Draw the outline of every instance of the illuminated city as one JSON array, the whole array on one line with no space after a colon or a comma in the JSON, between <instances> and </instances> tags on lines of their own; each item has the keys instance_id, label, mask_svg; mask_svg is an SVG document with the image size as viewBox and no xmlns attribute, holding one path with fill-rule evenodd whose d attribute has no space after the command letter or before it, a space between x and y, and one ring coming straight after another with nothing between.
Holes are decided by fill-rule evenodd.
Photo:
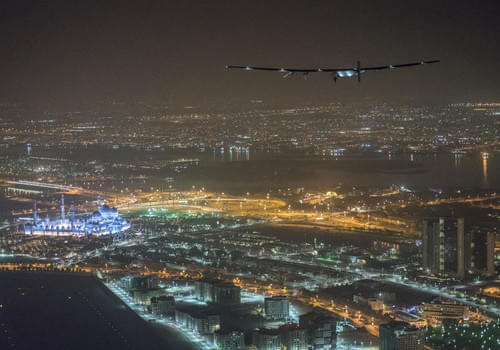
<instances>
[{"instance_id":1,"label":"illuminated city","mask_svg":"<svg viewBox=\"0 0 500 350\"><path fill-rule=\"evenodd\" d=\"M500 349L500 113L497 48L498 11L460 3L454 9L431 1L409 4L388 0L379 4L331 2L275 4L185 1L58 3L8 2L0 13L5 38L4 73L0 97L0 349L141 349L306 350L348 349L389 350Z\"/></svg>"}]
</instances>

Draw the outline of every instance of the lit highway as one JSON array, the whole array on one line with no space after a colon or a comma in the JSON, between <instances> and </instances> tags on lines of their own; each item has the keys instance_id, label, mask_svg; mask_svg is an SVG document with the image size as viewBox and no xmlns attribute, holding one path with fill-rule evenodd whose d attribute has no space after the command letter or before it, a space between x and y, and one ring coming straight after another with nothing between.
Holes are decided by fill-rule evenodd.
<instances>
[{"instance_id":1,"label":"lit highway","mask_svg":"<svg viewBox=\"0 0 500 350\"><path fill-rule=\"evenodd\" d=\"M385 231L414 236L415 233L409 229L409 224L404 220L397 220L385 218L370 213L376 211L372 209L360 209L348 211L342 210L318 211L296 210L291 208L285 201L277 199L240 197L201 191L194 192L178 192L174 193L164 192L154 192L136 197L124 197L118 200L117 208L126 213L141 210L146 210L150 208L186 211L197 213L220 213L230 216L262 218L279 225L318 227L326 230L363 231ZM329 198L335 195L324 196Z\"/></svg>"}]
</instances>

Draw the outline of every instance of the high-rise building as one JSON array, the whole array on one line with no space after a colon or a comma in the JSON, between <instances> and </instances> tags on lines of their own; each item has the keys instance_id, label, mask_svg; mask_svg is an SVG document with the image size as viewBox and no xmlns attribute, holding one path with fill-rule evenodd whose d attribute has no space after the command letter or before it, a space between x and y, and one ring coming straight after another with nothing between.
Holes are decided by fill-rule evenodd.
<instances>
[{"instance_id":1,"label":"high-rise building","mask_svg":"<svg viewBox=\"0 0 500 350\"><path fill-rule=\"evenodd\" d=\"M393 321L389 323L380 325L379 329L380 345L380 350L424 350L425 334L425 330L412 326L405 322Z\"/></svg>"},{"instance_id":2,"label":"high-rise building","mask_svg":"<svg viewBox=\"0 0 500 350\"><path fill-rule=\"evenodd\" d=\"M252 337L252 345L256 347L257 349L262 350L281 350L282 346L280 333L278 329L270 329L262 328L257 331L253 332Z\"/></svg>"},{"instance_id":3,"label":"high-rise building","mask_svg":"<svg viewBox=\"0 0 500 350\"><path fill-rule=\"evenodd\" d=\"M194 282L195 286L195 295L196 299L201 300L199 301L212 302L213 300L213 285L210 281L204 280L198 280Z\"/></svg>"},{"instance_id":4,"label":"high-rise building","mask_svg":"<svg viewBox=\"0 0 500 350\"><path fill-rule=\"evenodd\" d=\"M173 296L161 296L157 297L153 297L151 300L151 311L153 314L160 315L173 315L175 310L175 300Z\"/></svg>"},{"instance_id":5,"label":"high-rise building","mask_svg":"<svg viewBox=\"0 0 500 350\"><path fill-rule=\"evenodd\" d=\"M224 331L220 330L215 333L215 342L218 349L223 350L236 350L245 348L244 333L241 331L236 330L230 331Z\"/></svg>"},{"instance_id":6,"label":"high-rise building","mask_svg":"<svg viewBox=\"0 0 500 350\"><path fill-rule=\"evenodd\" d=\"M337 323L335 318L328 313L324 312L313 311L308 313L307 313L300 316L299 321L300 326L306 329L308 334L308 342L313 350L327 350L336 348L337 334L336 329Z\"/></svg>"},{"instance_id":7,"label":"high-rise building","mask_svg":"<svg viewBox=\"0 0 500 350\"><path fill-rule=\"evenodd\" d=\"M472 233L472 244L473 258L471 264L472 271L488 276L492 276L496 273L494 264L495 256L495 247L497 236L498 235L489 228L475 227Z\"/></svg>"},{"instance_id":8,"label":"high-rise building","mask_svg":"<svg viewBox=\"0 0 500 350\"><path fill-rule=\"evenodd\" d=\"M220 329L220 316L217 310L197 307L185 306L187 307L180 307L175 309L175 322L179 324L183 327L196 332L202 335L212 335Z\"/></svg>"},{"instance_id":9,"label":"high-rise building","mask_svg":"<svg viewBox=\"0 0 500 350\"><path fill-rule=\"evenodd\" d=\"M289 320L289 302L286 296L274 296L270 297L265 297L265 308L266 318L273 320Z\"/></svg>"},{"instance_id":10,"label":"high-rise building","mask_svg":"<svg viewBox=\"0 0 500 350\"><path fill-rule=\"evenodd\" d=\"M306 329L296 324L285 324L279 328L282 346L287 350L308 350L308 338Z\"/></svg>"},{"instance_id":11,"label":"high-rise building","mask_svg":"<svg viewBox=\"0 0 500 350\"><path fill-rule=\"evenodd\" d=\"M435 218L425 219L423 223L423 267L429 273L441 276L451 276L460 279L464 279L471 266L471 241L470 234L464 231L464 218L447 218L441 217Z\"/></svg>"},{"instance_id":12,"label":"high-rise building","mask_svg":"<svg viewBox=\"0 0 500 350\"><path fill-rule=\"evenodd\" d=\"M240 287L234 285L233 283L216 280L200 280L195 282L195 295L197 299L209 303L224 305L230 305L239 304L241 300L241 296Z\"/></svg>"},{"instance_id":13,"label":"high-rise building","mask_svg":"<svg viewBox=\"0 0 500 350\"><path fill-rule=\"evenodd\" d=\"M122 278L121 283L122 286L126 291L131 292L138 290L150 290L158 288L158 278L154 276L146 275L145 276L139 275L130 275Z\"/></svg>"},{"instance_id":14,"label":"high-rise building","mask_svg":"<svg viewBox=\"0 0 500 350\"><path fill-rule=\"evenodd\" d=\"M222 305L231 305L240 304L241 300L241 291L240 287L236 286L232 283L226 283L218 283L214 285L214 303Z\"/></svg>"},{"instance_id":15,"label":"high-rise building","mask_svg":"<svg viewBox=\"0 0 500 350\"><path fill-rule=\"evenodd\" d=\"M433 219L424 219L423 224L422 240L423 242L423 267L426 272L435 274L439 274L441 271L440 257L441 249L441 240L439 236L439 220ZM442 268L444 271L444 264Z\"/></svg>"},{"instance_id":16,"label":"high-rise building","mask_svg":"<svg viewBox=\"0 0 500 350\"><path fill-rule=\"evenodd\" d=\"M496 274L495 263L494 265L495 257L495 250L496 242L498 237L496 233L490 232L488 232L487 235L486 252L485 257L486 255L486 261L485 265L486 269L486 273L489 277Z\"/></svg>"}]
</instances>

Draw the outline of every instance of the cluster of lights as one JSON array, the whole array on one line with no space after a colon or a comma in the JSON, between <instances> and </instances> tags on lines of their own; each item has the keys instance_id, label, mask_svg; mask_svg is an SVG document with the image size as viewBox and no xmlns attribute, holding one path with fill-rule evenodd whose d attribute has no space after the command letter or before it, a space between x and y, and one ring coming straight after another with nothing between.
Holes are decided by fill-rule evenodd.
<instances>
[{"instance_id":1,"label":"cluster of lights","mask_svg":"<svg viewBox=\"0 0 500 350\"><path fill-rule=\"evenodd\" d=\"M426 339L436 350L453 348L454 349L486 349L490 350L500 348L500 320L492 322L485 322L478 325L472 325L464 323L459 325L443 326L437 329L429 328Z\"/></svg>"}]
</instances>

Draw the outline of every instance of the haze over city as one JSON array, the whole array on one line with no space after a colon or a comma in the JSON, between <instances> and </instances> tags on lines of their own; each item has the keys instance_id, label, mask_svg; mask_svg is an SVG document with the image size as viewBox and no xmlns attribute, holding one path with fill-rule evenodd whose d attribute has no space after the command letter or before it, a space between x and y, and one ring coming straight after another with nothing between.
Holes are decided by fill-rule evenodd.
<instances>
[{"instance_id":1,"label":"haze over city","mask_svg":"<svg viewBox=\"0 0 500 350\"><path fill-rule=\"evenodd\" d=\"M146 2L94 1L71 3L64 1L35 2L29 1L3 1L0 16L2 46L0 91L3 103L26 103L53 108L91 106L104 102L133 102L180 106L189 105L215 107L246 105L250 100L261 100L274 105L284 103L298 104L336 102L438 102L487 101L498 96L499 86L497 78L499 49L496 43L500 29L498 21L499 9L494 1L481 2L481 6L471 6L468 1L418 1L410 4L398 1L369 2L365 1L320 1L311 3L299 1L259 1L250 3L241 1L185 1L181 2L159 1ZM330 66L336 67L353 66L358 60L367 65L395 64L424 59L442 59L442 64L426 68L425 72L417 69L389 74L375 73L360 85L345 81L341 87L333 85L327 77L313 77L307 82L297 79L279 79L276 75L238 73L228 74L223 70L226 64L280 65L301 67Z\"/></svg>"}]
</instances>

